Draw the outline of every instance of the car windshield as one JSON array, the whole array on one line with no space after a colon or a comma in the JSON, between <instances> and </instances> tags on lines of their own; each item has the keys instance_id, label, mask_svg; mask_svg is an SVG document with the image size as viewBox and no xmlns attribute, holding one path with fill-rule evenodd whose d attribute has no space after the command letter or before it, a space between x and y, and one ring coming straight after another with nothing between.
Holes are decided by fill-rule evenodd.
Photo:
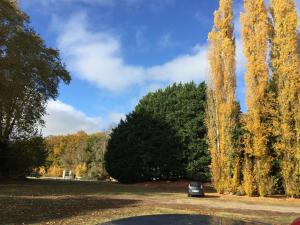
<instances>
[{"instance_id":1,"label":"car windshield","mask_svg":"<svg viewBox=\"0 0 300 225\"><path fill-rule=\"evenodd\" d=\"M193 182L189 185L192 187L200 187L201 186L200 183L196 182Z\"/></svg>"}]
</instances>

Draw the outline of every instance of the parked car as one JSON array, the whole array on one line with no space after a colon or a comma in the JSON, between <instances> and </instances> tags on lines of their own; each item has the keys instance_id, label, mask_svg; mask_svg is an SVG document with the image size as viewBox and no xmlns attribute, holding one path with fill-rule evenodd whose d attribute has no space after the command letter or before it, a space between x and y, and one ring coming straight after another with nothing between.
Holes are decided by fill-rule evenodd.
<instances>
[{"instance_id":1,"label":"parked car","mask_svg":"<svg viewBox=\"0 0 300 225\"><path fill-rule=\"evenodd\" d=\"M204 191L203 184L200 182L191 182L188 186L188 197L196 196L203 197L204 195Z\"/></svg>"}]
</instances>

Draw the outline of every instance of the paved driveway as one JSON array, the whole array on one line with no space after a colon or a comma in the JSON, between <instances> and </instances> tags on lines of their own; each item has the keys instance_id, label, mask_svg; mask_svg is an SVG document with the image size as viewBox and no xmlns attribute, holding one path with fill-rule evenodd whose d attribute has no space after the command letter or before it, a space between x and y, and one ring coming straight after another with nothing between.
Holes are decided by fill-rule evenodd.
<instances>
[{"instance_id":1,"label":"paved driveway","mask_svg":"<svg viewBox=\"0 0 300 225\"><path fill-rule=\"evenodd\" d=\"M236 221L229 219L214 217L209 216L191 215L156 215L152 216L144 216L128 218L102 224L103 225L220 225L218 224L227 225L264 225L261 223L237 221Z\"/></svg>"}]
</instances>

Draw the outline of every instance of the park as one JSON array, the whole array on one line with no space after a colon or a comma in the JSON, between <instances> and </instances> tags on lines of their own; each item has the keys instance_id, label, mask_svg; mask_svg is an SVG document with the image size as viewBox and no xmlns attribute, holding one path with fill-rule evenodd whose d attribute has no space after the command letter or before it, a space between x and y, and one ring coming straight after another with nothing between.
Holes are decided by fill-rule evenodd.
<instances>
[{"instance_id":1,"label":"park","mask_svg":"<svg viewBox=\"0 0 300 225\"><path fill-rule=\"evenodd\" d=\"M209 225L218 224L235 225L300 224L300 18L300 3L295 0L221 0L217 1L141 0L0 0L0 225L28 224L163 225Z\"/></svg>"},{"instance_id":2,"label":"park","mask_svg":"<svg viewBox=\"0 0 300 225\"><path fill-rule=\"evenodd\" d=\"M282 196L271 198L247 198L240 196L236 196L220 195L215 192L212 187L206 186L206 197L202 198L187 198L187 194L186 189L188 182L149 182L130 185L124 185L113 182L100 182L68 181L46 180L32 180L21 182L13 182L4 184L0 184L0 215L1 219L0 224L95 224L99 224L117 219L145 215L174 214L208 215L230 219L237 220L260 222L266 224L288 224L300 214L300 201L293 199L286 199Z\"/></svg>"}]
</instances>

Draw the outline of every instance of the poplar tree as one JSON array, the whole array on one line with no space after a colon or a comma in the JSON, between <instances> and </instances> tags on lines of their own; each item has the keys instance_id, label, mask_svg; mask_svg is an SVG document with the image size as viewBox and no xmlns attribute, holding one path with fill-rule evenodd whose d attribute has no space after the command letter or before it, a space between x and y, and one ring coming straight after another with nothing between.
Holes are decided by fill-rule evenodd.
<instances>
[{"instance_id":1,"label":"poplar tree","mask_svg":"<svg viewBox=\"0 0 300 225\"><path fill-rule=\"evenodd\" d=\"M273 78L275 86L277 109L277 119L274 125L274 130L276 131L277 141L275 145L280 161L281 174L283 178L285 191L288 196L300 196L300 120L300 103L299 99L300 85L300 59L298 53L298 33L297 29L299 25L296 8L294 0L271 0L271 12L273 20L272 50L271 54Z\"/></svg>"},{"instance_id":2,"label":"poplar tree","mask_svg":"<svg viewBox=\"0 0 300 225\"><path fill-rule=\"evenodd\" d=\"M261 196L265 196L268 192L270 184L270 172L272 159L269 155L269 150L268 146L271 133L270 128L270 119L272 112L271 103L271 98L268 90L269 86L269 72L267 60L269 28L267 12L264 4L264 0L244 0L244 11L241 16L242 30L242 36L244 47L244 53L247 59L246 72L245 76L247 91L246 101L248 110L245 120L245 127L246 131L245 140L245 146L244 179L244 189L247 195L251 196L257 192Z\"/></svg>"},{"instance_id":3,"label":"poplar tree","mask_svg":"<svg viewBox=\"0 0 300 225\"><path fill-rule=\"evenodd\" d=\"M233 19L232 0L220 0L220 4L219 8L214 14L214 26L209 35L210 49L209 59L211 71L211 82L208 91L208 109L207 118L208 136L212 161L211 168L213 184L219 193L230 192L235 192L239 184L238 168L240 160L237 156L233 135L233 133L237 126L236 116L237 106L235 99L236 83L235 68L236 70L235 51L235 41L233 35Z\"/></svg>"}]
</instances>

